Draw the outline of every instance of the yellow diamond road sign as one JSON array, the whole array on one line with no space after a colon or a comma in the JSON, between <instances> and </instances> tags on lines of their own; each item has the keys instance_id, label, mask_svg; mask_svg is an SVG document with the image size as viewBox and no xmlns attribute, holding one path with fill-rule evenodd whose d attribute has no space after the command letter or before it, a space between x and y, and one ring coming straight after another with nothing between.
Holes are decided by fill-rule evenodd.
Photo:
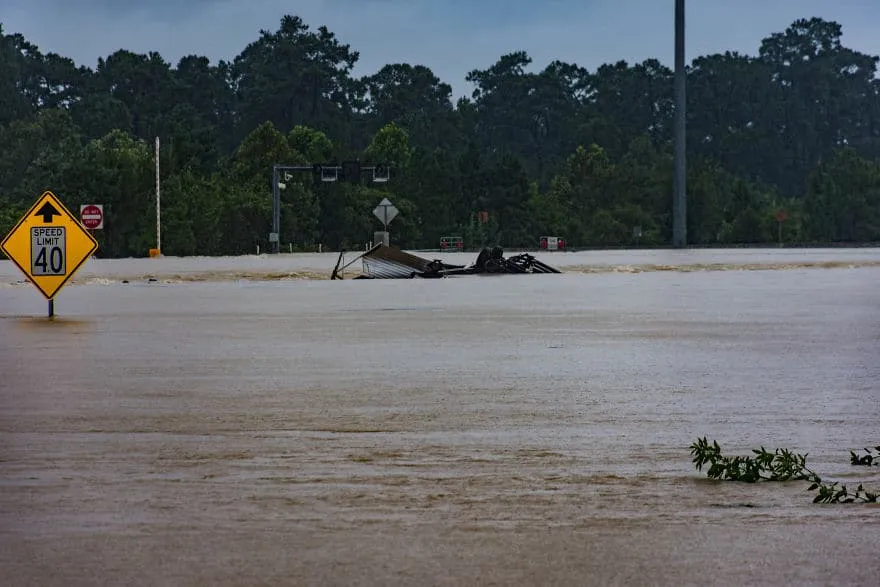
<instances>
[{"instance_id":1,"label":"yellow diamond road sign","mask_svg":"<svg viewBox=\"0 0 880 587\"><path fill-rule=\"evenodd\" d=\"M64 206L52 192L47 191L37 201L0 244L0 248L25 274L47 299L52 300L78 269L98 248L97 241Z\"/></svg>"}]
</instances>

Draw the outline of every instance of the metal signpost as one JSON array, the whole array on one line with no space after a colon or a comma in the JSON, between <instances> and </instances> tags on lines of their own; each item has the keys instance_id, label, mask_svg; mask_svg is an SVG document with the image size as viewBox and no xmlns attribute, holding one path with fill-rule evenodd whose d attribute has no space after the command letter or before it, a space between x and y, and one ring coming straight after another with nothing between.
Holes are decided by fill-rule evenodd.
<instances>
[{"instance_id":1,"label":"metal signpost","mask_svg":"<svg viewBox=\"0 0 880 587\"><path fill-rule=\"evenodd\" d=\"M48 300L48 314L50 318L54 316L54 298L78 269L98 249L98 243L88 231L67 209L51 191L46 191L19 221L0 244L0 248L19 268L31 282Z\"/></svg>"},{"instance_id":2,"label":"metal signpost","mask_svg":"<svg viewBox=\"0 0 880 587\"><path fill-rule=\"evenodd\" d=\"M390 201L387 197L382 200L373 211L373 213L383 224L383 233L381 233L381 237L385 246L390 245L390 239L388 231L388 224L398 215L399 211Z\"/></svg>"},{"instance_id":3,"label":"metal signpost","mask_svg":"<svg viewBox=\"0 0 880 587\"><path fill-rule=\"evenodd\" d=\"M784 210L779 210L776 215L776 218L778 226L778 246L781 247L783 246L782 231L783 224L787 219L787 212Z\"/></svg>"}]
</instances>

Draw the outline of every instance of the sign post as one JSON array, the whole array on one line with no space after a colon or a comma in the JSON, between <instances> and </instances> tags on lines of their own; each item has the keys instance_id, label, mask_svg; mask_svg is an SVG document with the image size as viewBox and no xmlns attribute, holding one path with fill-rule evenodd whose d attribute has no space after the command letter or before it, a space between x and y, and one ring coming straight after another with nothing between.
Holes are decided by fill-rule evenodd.
<instances>
[{"instance_id":1,"label":"sign post","mask_svg":"<svg viewBox=\"0 0 880 587\"><path fill-rule=\"evenodd\" d=\"M392 204L388 198L383 198L377 207L373 210L373 214L383 223L384 230L381 234L382 241L385 246L388 246L390 241L388 231L388 225L399 213L398 209ZM374 240L378 240L380 233L374 233Z\"/></svg>"},{"instance_id":2,"label":"sign post","mask_svg":"<svg viewBox=\"0 0 880 587\"><path fill-rule=\"evenodd\" d=\"M97 241L67 209L51 191L46 191L19 221L0 244L0 248L19 268L31 282L48 300L48 314L50 318L54 316L54 297L80 267L98 248Z\"/></svg>"},{"instance_id":3,"label":"sign post","mask_svg":"<svg viewBox=\"0 0 880 587\"><path fill-rule=\"evenodd\" d=\"M781 248L783 244L782 235L782 227L783 223L787 220L787 212L784 210L779 210L776 215L776 219L778 224L778 244Z\"/></svg>"}]
</instances>

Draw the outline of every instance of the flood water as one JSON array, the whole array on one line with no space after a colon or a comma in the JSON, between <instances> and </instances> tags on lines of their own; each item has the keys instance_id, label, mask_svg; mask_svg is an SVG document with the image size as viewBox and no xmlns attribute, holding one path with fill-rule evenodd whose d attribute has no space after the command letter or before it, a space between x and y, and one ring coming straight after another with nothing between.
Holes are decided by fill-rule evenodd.
<instances>
[{"instance_id":1,"label":"flood water","mask_svg":"<svg viewBox=\"0 0 880 587\"><path fill-rule=\"evenodd\" d=\"M749 484L710 481L692 467L688 447L698 436L717 440L727 454L745 454L760 446L808 453L807 465L826 479L880 491L880 467L851 467L848 451L880 445L880 250L628 251L536 255L565 271L560 275L462 277L438 280L328 281L336 254L208 259L91 260L56 299L56 320L46 320L46 302L8 261L0 261L0 563L3 585L876 585L880 574L880 508L869 505L813 505L805 482ZM476 255L440 256L467 263Z\"/></svg>"}]
</instances>

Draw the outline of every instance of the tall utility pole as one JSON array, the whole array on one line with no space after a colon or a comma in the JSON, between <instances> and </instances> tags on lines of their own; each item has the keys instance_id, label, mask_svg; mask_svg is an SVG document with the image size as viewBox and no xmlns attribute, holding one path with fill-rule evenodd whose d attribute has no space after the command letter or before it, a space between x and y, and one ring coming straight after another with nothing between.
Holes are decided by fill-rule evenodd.
<instances>
[{"instance_id":1,"label":"tall utility pole","mask_svg":"<svg viewBox=\"0 0 880 587\"><path fill-rule=\"evenodd\" d=\"M269 236L270 245L272 248L272 252L276 254L280 252L280 187L280 166L274 164L272 181L273 193L273 204L272 231Z\"/></svg>"},{"instance_id":2,"label":"tall utility pole","mask_svg":"<svg viewBox=\"0 0 880 587\"><path fill-rule=\"evenodd\" d=\"M160 139L157 135L155 138L155 186L156 208L156 248L161 255L161 213L160 190Z\"/></svg>"},{"instance_id":3,"label":"tall utility pole","mask_svg":"<svg viewBox=\"0 0 880 587\"><path fill-rule=\"evenodd\" d=\"M687 243L686 210L686 81L685 58L685 0L675 0L675 73L674 92L675 96L674 147L674 190L673 213L673 247L685 247Z\"/></svg>"}]
</instances>

